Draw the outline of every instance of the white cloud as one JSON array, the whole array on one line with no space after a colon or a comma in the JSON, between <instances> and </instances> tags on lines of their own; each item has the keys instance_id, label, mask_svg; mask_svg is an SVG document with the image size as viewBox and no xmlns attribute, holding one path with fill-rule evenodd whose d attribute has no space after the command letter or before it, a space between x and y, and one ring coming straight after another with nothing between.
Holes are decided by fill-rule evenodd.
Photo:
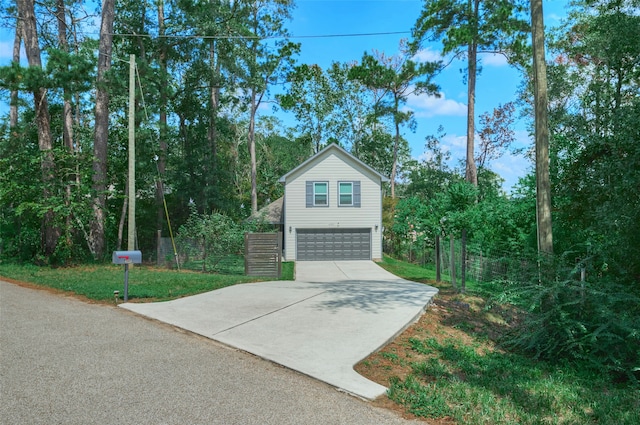
<instances>
[{"instance_id":1,"label":"white cloud","mask_svg":"<svg viewBox=\"0 0 640 425\"><path fill-rule=\"evenodd\" d=\"M13 59L13 44L14 35L8 31L4 30L0 30L0 65L8 65ZM22 43L20 50L20 58L21 62L26 62L27 59L24 47Z\"/></svg>"},{"instance_id":2,"label":"white cloud","mask_svg":"<svg viewBox=\"0 0 640 425\"><path fill-rule=\"evenodd\" d=\"M426 48L419 51L412 57L412 60L419 62L433 62L440 61L443 59L439 52L435 51L430 48Z\"/></svg>"},{"instance_id":3,"label":"white cloud","mask_svg":"<svg viewBox=\"0 0 640 425\"><path fill-rule=\"evenodd\" d=\"M440 97L438 98L434 96L424 94L422 95L409 95L407 102L407 106L414 111L416 117L450 116L464 116L467 112L467 106L464 104L451 99L447 99L444 93L440 93Z\"/></svg>"},{"instance_id":4,"label":"white cloud","mask_svg":"<svg viewBox=\"0 0 640 425\"><path fill-rule=\"evenodd\" d=\"M446 135L442 141L443 146L448 146L450 151L454 151L462 149L466 152L466 144L467 140L466 135Z\"/></svg>"},{"instance_id":5,"label":"white cloud","mask_svg":"<svg viewBox=\"0 0 640 425\"><path fill-rule=\"evenodd\" d=\"M563 19L563 17L555 13L551 13L544 17L545 21L550 21L561 22Z\"/></svg>"},{"instance_id":6,"label":"white cloud","mask_svg":"<svg viewBox=\"0 0 640 425\"><path fill-rule=\"evenodd\" d=\"M494 53L489 54L484 54L481 59L483 65L490 66L497 66L495 67L504 66L508 66L509 64L505 55Z\"/></svg>"},{"instance_id":7,"label":"white cloud","mask_svg":"<svg viewBox=\"0 0 640 425\"><path fill-rule=\"evenodd\" d=\"M499 175L504 179L503 188L509 193L518 182L519 178L523 177L531 170L531 163L528 159L521 155L520 156L516 156L510 153L506 153L505 155L489 164L489 168Z\"/></svg>"},{"instance_id":8,"label":"white cloud","mask_svg":"<svg viewBox=\"0 0 640 425\"><path fill-rule=\"evenodd\" d=\"M5 41L0 41L0 59L3 60L11 60L13 55L13 42Z\"/></svg>"}]
</instances>

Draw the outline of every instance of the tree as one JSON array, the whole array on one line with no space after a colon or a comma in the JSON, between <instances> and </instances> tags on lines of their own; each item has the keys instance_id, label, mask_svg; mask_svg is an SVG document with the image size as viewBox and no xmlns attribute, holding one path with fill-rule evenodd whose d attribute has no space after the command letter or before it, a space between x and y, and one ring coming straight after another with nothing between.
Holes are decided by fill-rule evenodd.
<instances>
[{"instance_id":1,"label":"tree","mask_svg":"<svg viewBox=\"0 0 640 425\"><path fill-rule=\"evenodd\" d=\"M255 141L255 126L257 112L270 85L276 84L292 65L292 57L299 49L299 45L285 40L276 41L274 46L269 46L262 40L266 37L287 36L283 21L289 17L293 3L289 0L262 0L260 1L253 1L250 7L249 23L250 39L248 45L246 60L247 71L245 85L249 93L249 122L248 143L251 165L251 213L256 213L258 209L257 184L257 165Z\"/></svg>"},{"instance_id":2,"label":"tree","mask_svg":"<svg viewBox=\"0 0 640 425\"><path fill-rule=\"evenodd\" d=\"M338 95L333 91L327 74L316 64L311 65L303 64L294 69L289 75L290 87L287 93L276 96L282 109L292 111L297 121L297 130L300 135L308 135L311 139L314 153L319 152L329 136L329 121L334 111Z\"/></svg>"},{"instance_id":3,"label":"tree","mask_svg":"<svg viewBox=\"0 0 640 425\"><path fill-rule=\"evenodd\" d=\"M171 8L171 19L165 19L166 32L172 42L172 48L166 51L172 54L172 62L168 74L174 82L168 87L176 87L169 104L173 107L167 112L177 115L176 138L180 148L176 150L178 162L173 165L184 171L172 176L181 193L176 194L182 205L181 210L187 210L189 201L192 197L201 212L224 208L227 202L224 191L231 184L227 180L224 160L225 150L234 148L235 117L229 119L226 112L239 107L238 84L243 71L242 57L246 47L246 41L242 38L248 34L248 12L245 2L205 2L189 0L181 0ZM181 37L195 34L203 34L203 38Z\"/></svg>"},{"instance_id":4,"label":"tree","mask_svg":"<svg viewBox=\"0 0 640 425\"><path fill-rule=\"evenodd\" d=\"M449 167L447 163L450 159L450 152L441 149L440 142L446 135L442 126L439 126L437 135L428 135L425 139L425 146L424 159L420 162L414 161L408 165L406 195L419 197L426 200L434 198L440 193L444 192L452 181L460 179Z\"/></svg>"},{"instance_id":5,"label":"tree","mask_svg":"<svg viewBox=\"0 0 640 425\"><path fill-rule=\"evenodd\" d=\"M414 40L412 44L413 51L417 51L424 40L441 40L443 44L443 54L466 55L467 59L468 108L467 113L467 142L465 179L477 187L477 168L475 162L474 142L475 134L475 102L476 80L479 69L478 53L498 53L513 56L520 52L524 43L526 23L517 16L524 11L523 0L436 0L425 2L423 9L412 30Z\"/></svg>"},{"instance_id":6,"label":"tree","mask_svg":"<svg viewBox=\"0 0 640 425\"><path fill-rule=\"evenodd\" d=\"M105 231L106 197L107 167L107 150L109 134L109 89L107 85L107 74L111 66L111 61L115 0L103 0L98 57L97 83L95 101L95 123L93 151L94 155L92 180L93 184L93 219L91 223L88 243L91 252L95 258L101 259L105 253Z\"/></svg>"},{"instance_id":7,"label":"tree","mask_svg":"<svg viewBox=\"0 0 640 425\"><path fill-rule=\"evenodd\" d=\"M46 89L42 83L37 87L33 81L32 86L35 110L35 117L38 130L38 137L39 149L42 155L41 163L42 179L44 185L43 200L46 205L52 196L50 184L52 183L55 167L50 122L50 117ZM33 0L20 0L18 3L19 15L23 20L24 41L29 67L41 73L42 67L34 6ZM51 206L45 206L43 217L42 245L44 254L47 258L54 253L60 233L54 222L54 213Z\"/></svg>"},{"instance_id":8,"label":"tree","mask_svg":"<svg viewBox=\"0 0 640 425\"><path fill-rule=\"evenodd\" d=\"M549 170L549 133L547 112L548 104L546 66L544 38L544 30L542 0L531 0L531 10L534 86L535 118L535 130L536 174L537 200L536 204L537 218L537 236L539 253L549 255L553 254L553 245L551 207L551 190Z\"/></svg>"},{"instance_id":9,"label":"tree","mask_svg":"<svg viewBox=\"0 0 640 425\"><path fill-rule=\"evenodd\" d=\"M602 260L619 282L630 282L631 276L640 276L640 262L636 261L640 239L638 198L634 195L640 182L640 175L636 172L640 151L637 144L640 118L639 100L640 40L633 35L640 31L640 18L629 12L632 1L585 3L573 12L550 48L555 60L547 65L549 73L549 113L552 193L554 204L554 236L555 250L561 252L581 245L584 251L581 255L585 257L588 243L590 253L599 252L606 253Z\"/></svg>"},{"instance_id":10,"label":"tree","mask_svg":"<svg viewBox=\"0 0 640 425\"><path fill-rule=\"evenodd\" d=\"M379 116L391 116L395 134L393 148L393 156L391 176L391 198L395 197L395 185L398 163L398 153L401 139L400 126L410 121L412 117L411 111L402 111L401 107L405 104L409 96L424 94L437 96L439 87L431 81L440 68L440 62L430 62L418 63L410 59L409 54L402 42L398 56L389 57L377 52L371 55L365 52L360 65L353 66L349 74L350 78L358 81L366 87L383 91L379 101L374 107L374 115Z\"/></svg>"},{"instance_id":11,"label":"tree","mask_svg":"<svg viewBox=\"0 0 640 425\"><path fill-rule=\"evenodd\" d=\"M23 20L19 13L16 17L16 23L12 59L13 63L18 64L20 63L20 47L22 43L23 35ZM18 123L18 104L19 96L17 88L12 88L10 95L10 121L9 125L12 137L18 134L14 134Z\"/></svg>"},{"instance_id":12,"label":"tree","mask_svg":"<svg viewBox=\"0 0 640 425\"><path fill-rule=\"evenodd\" d=\"M487 113L481 114L480 118L481 128L479 132L480 143L478 156L475 158L478 168L483 168L490 161L500 158L515 140L515 135L514 131L511 127L514 122L515 105L512 101L495 108L491 114Z\"/></svg>"},{"instance_id":13,"label":"tree","mask_svg":"<svg viewBox=\"0 0 640 425\"><path fill-rule=\"evenodd\" d=\"M304 64L297 66L288 77L290 84L287 92L277 96L280 106L285 110L293 112L297 122L296 128L298 137L308 136L312 139L314 153L320 151L324 145L334 141L351 150L352 154L358 155L359 147L366 135L367 131L372 132L372 128L364 117L370 112L367 107L364 91L357 81L349 80L348 75L351 65L334 62L327 70L323 70L320 66Z\"/></svg>"}]
</instances>

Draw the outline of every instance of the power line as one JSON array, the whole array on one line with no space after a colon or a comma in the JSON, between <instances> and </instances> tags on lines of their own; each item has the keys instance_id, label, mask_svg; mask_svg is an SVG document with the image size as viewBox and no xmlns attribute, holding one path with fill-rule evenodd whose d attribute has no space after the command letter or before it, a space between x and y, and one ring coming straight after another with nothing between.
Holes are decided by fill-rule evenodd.
<instances>
[{"instance_id":1,"label":"power line","mask_svg":"<svg viewBox=\"0 0 640 425\"><path fill-rule=\"evenodd\" d=\"M131 33L127 34L118 34L114 33L110 35L121 37L130 37L153 38L159 39L163 38L168 39L250 39L259 39L263 40L274 39L300 39L323 38L335 38L358 37L378 36L391 35L410 34L410 31L393 31L389 32L359 33L353 33L313 35L309 35L287 36L283 35L275 36L263 36L223 35L215 35L211 36L203 35L173 35L153 36L149 34L135 34Z\"/></svg>"}]
</instances>

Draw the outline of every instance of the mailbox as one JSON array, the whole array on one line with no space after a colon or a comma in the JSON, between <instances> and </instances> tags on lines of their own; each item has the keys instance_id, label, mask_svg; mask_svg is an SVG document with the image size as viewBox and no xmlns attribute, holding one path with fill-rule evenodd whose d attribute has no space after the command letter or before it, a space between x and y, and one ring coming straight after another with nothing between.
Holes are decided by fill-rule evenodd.
<instances>
[{"instance_id":1,"label":"mailbox","mask_svg":"<svg viewBox=\"0 0 640 425\"><path fill-rule=\"evenodd\" d=\"M121 265L126 264L142 264L142 256L141 251L114 251L112 256L112 260L113 264L117 264Z\"/></svg>"},{"instance_id":2,"label":"mailbox","mask_svg":"<svg viewBox=\"0 0 640 425\"><path fill-rule=\"evenodd\" d=\"M129 264L142 264L142 256L141 251L114 251L112 257L112 263L120 265L124 265L124 301L127 302L128 300L128 284Z\"/></svg>"}]
</instances>

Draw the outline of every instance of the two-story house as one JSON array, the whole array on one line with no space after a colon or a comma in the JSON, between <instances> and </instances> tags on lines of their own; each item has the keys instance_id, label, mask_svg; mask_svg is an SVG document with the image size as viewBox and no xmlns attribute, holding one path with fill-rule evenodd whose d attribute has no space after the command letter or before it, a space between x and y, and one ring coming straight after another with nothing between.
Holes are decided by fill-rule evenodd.
<instances>
[{"instance_id":1,"label":"two-story house","mask_svg":"<svg viewBox=\"0 0 640 425\"><path fill-rule=\"evenodd\" d=\"M378 260L382 258L382 183L390 180L335 144L331 144L279 179L285 185L284 206L284 261L333 260Z\"/></svg>"}]
</instances>

